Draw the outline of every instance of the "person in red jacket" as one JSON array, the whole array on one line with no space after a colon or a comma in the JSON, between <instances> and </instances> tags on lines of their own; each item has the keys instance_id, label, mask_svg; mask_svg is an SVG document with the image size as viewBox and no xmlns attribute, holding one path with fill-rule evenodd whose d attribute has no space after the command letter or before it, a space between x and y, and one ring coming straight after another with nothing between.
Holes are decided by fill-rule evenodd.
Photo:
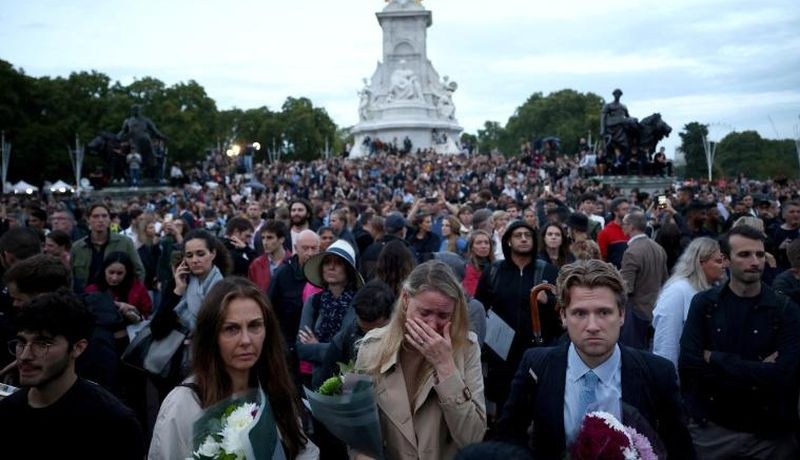
<instances>
[{"instance_id":1,"label":"person in red jacket","mask_svg":"<svg viewBox=\"0 0 800 460\"><path fill-rule=\"evenodd\" d=\"M287 230L286 226L283 222L276 220L270 220L260 227L260 233L265 253L253 260L248 269L248 278L260 288L264 292L268 291L272 276L277 268L288 260L292 256L291 252L284 249L284 242L286 238Z\"/></svg>"},{"instance_id":2,"label":"person in red jacket","mask_svg":"<svg viewBox=\"0 0 800 460\"><path fill-rule=\"evenodd\" d=\"M136 277L133 262L125 252L112 252L105 259L103 263L103 274L96 284L91 284L85 288L85 293L100 292L108 292L113 298L120 312L128 323L137 323L143 319L148 317L152 309L152 301L143 282Z\"/></svg>"},{"instance_id":3,"label":"person in red jacket","mask_svg":"<svg viewBox=\"0 0 800 460\"><path fill-rule=\"evenodd\" d=\"M597 242L604 260L620 268L622 260L622 256L627 246L628 237L623 231L621 226L623 218L628 214L630 207L628 199L623 197L618 197L611 201L609 208L613 218L599 233L597 238Z\"/></svg>"}]
</instances>

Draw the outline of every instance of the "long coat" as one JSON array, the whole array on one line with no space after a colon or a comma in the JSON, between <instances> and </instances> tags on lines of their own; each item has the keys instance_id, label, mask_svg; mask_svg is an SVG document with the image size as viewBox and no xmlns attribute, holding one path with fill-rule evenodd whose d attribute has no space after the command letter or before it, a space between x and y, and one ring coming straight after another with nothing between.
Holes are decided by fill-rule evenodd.
<instances>
[{"instance_id":1,"label":"long coat","mask_svg":"<svg viewBox=\"0 0 800 460\"><path fill-rule=\"evenodd\" d=\"M423 460L452 459L459 449L471 443L482 441L486 430L485 403L480 358L480 350L475 333L469 332L467 345L454 352L456 372L447 379L437 384L434 375L430 375L423 384L413 405L409 400L402 368L398 362L398 355L383 365L375 379L375 392L380 418L386 459L416 458ZM382 339L387 331L386 327L371 331L365 337L359 350L355 368L362 370L377 361L382 350Z\"/></svg>"}]
</instances>

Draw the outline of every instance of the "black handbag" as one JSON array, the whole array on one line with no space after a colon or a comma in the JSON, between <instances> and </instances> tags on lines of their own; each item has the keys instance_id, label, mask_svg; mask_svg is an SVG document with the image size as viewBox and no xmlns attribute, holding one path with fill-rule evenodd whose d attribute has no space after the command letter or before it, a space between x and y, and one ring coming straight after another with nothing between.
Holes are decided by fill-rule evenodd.
<instances>
[{"instance_id":1,"label":"black handbag","mask_svg":"<svg viewBox=\"0 0 800 460\"><path fill-rule=\"evenodd\" d=\"M185 343L188 333L184 328L178 328L171 330L167 336L161 339L153 339L150 323L138 332L121 356L122 363L161 378L168 378L176 369L184 366L188 352L188 348Z\"/></svg>"}]
</instances>

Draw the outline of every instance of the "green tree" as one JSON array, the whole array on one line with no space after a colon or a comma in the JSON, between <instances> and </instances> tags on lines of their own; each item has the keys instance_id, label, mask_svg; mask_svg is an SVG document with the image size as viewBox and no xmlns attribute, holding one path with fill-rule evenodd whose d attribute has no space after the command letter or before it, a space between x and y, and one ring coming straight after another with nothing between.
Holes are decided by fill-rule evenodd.
<instances>
[{"instance_id":1,"label":"green tree","mask_svg":"<svg viewBox=\"0 0 800 460\"><path fill-rule=\"evenodd\" d=\"M336 125L330 118L325 110L321 108L315 108L309 98L300 98L288 97L283 105L281 114L283 119L284 137L289 147L289 159L309 160L317 158L324 149L326 140L327 140L331 149L337 150ZM334 146L329 143L334 141Z\"/></svg>"},{"instance_id":2,"label":"green tree","mask_svg":"<svg viewBox=\"0 0 800 460\"><path fill-rule=\"evenodd\" d=\"M460 137L460 145L467 145L471 146L473 152L475 152L478 146L479 140L478 142L478 137L474 134L463 132Z\"/></svg>"},{"instance_id":3,"label":"green tree","mask_svg":"<svg viewBox=\"0 0 800 460\"><path fill-rule=\"evenodd\" d=\"M681 139L680 150L683 152L686 163L686 167L685 176L691 178L703 178L707 177L707 166L705 152L703 145L703 137L708 135L708 126L697 122L690 122L684 126L683 131L678 134Z\"/></svg>"},{"instance_id":4,"label":"green tree","mask_svg":"<svg viewBox=\"0 0 800 460\"><path fill-rule=\"evenodd\" d=\"M716 163L723 174L730 177L735 176L742 171L747 177L762 179L784 177L797 177L799 169L797 156L793 140L788 139L782 140L763 139L756 131L745 131L740 133L734 132L727 135L718 143Z\"/></svg>"},{"instance_id":5,"label":"green tree","mask_svg":"<svg viewBox=\"0 0 800 460\"><path fill-rule=\"evenodd\" d=\"M505 126L505 134L502 138L501 149L506 154L518 153L521 144L546 137L554 136L561 138L561 152L572 154L577 152L580 138L591 134L594 139L598 138L600 112L604 103L602 97L590 92L585 94L569 89L564 89L545 96L540 92L533 93L522 106L517 108Z\"/></svg>"},{"instance_id":6,"label":"green tree","mask_svg":"<svg viewBox=\"0 0 800 460\"><path fill-rule=\"evenodd\" d=\"M477 139L478 153L488 154L500 148L504 138L506 137L505 129L501 126L499 122L493 121L486 121L484 124L484 128L478 130Z\"/></svg>"}]
</instances>

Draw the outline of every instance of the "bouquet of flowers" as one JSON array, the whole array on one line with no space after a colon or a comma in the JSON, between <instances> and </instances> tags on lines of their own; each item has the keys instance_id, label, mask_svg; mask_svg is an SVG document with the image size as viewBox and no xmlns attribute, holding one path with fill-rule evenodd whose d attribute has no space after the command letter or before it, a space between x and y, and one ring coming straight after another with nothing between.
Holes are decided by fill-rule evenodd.
<instances>
[{"instance_id":1,"label":"bouquet of flowers","mask_svg":"<svg viewBox=\"0 0 800 460\"><path fill-rule=\"evenodd\" d=\"M376 459L383 459L383 447L380 425L371 377L365 375L352 373L352 366L339 363L340 374L325 381L316 392L304 388L311 412L315 419L322 423L331 433L354 450Z\"/></svg>"},{"instance_id":2,"label":"bouquet of flowers","mask_svg":"<svg viewBox=\"0 0 800 460\"><path fill-rule=\"evenodd\" d=\"M231 460L280 459L284 458L282 446L278 440L277 430L268 399L260 388L241 395L229 398L207 409L202 416L194 425L194 448L192 458L196 460Z\"/></svg>"},{"instance_id":3,"label":"bouquet of flowers","mask_svg":"<svg viewBox=\"0 0 800 460\"><path fill-rule=\"evenodd\" d=\"M607 412L598 411L587 414L584 419L577 437L571 448L571 460L658 460L658 456L654 452L650 440L635 429L624 425L613 415Z\"/></svg>"}]
</instances>

